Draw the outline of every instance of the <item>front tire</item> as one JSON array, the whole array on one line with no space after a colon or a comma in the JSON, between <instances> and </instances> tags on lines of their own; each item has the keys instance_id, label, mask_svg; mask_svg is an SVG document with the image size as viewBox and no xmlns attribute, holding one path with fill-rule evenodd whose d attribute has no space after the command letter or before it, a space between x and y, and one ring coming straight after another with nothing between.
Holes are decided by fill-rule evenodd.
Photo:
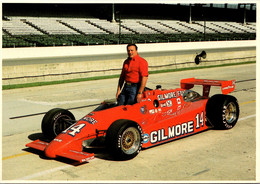
<instances>
[{"instance_id":1,"label":"front tire","mask_svg":"<svg viewBox=\"0 0 260 184\"><path fill-rule=\"evenodd\" d=\"M50 139L51 140L53 139L64 130L71 126L74 122L75 124L75 118L73 114L69 111L64 109L58 108L54 108L56 109L52 109L46 113L42 121L41 127L42 129L42 131L45 137Z\"/></svg>"},{"instance_id":2,"label":"front tire","mask_svg":"<svg viewBox=\"0 0 260 184\"><path fill-rule=\"evenodd\" d=\"M206 107L206 116L213 126L217 129L229 129L233 128L236 124L238 120L239 116L239 106L236 98L232 96L228 95L226 95L219 94L211 97L208 101Z\"/></svg>"},{"instance_id":3,"label":"front tire","mask_svg":"<svg viewBox=\"0 0 260 184\"><path fill-rule=\"evenodd\" d=\"M138 155L141 149L142 145L142 131L140 126L133 122L127 121L122 120L114 123L110 126L107 132L106 139L109 151L117 160L128 160L133 158Z\"/></svg>"}]
</instances>

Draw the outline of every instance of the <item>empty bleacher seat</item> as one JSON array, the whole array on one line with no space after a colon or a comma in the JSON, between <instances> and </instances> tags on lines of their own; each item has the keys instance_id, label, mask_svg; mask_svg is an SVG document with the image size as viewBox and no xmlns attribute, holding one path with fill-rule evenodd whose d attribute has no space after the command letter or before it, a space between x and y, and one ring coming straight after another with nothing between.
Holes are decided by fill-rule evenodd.
<instances>
[{"instance_id":1,"label":"empty bleacher seat","mask_svg":"<svg viewBox=\"0 0 260 184\"><path fill-rule=\"evenodd\" d=\"M42 35L43 33L25 23L21 17L17 18L13 18L8 21L3 20L2 23L2 28L4 29L12 35Z\"/></svg>"},{"instance_id":2,"label":"empty bleacher seat","mask_svg":"<svg viewBox=\"0 0 260 184\"><path fill-rule=\"evenodd\" d=\"M7 17L7 19L3 20L2 23L3 30L7 33L13 35L42 35L47 33L51 35L69 35L92 34L109 34L107 33L118 34L119 32L119 23L95 18L63 18L29 17ZM165 34L169 34L188 33L186 34L203 33L204 31L204 21L195 21L190 24L184 21L170 20L158 20L136 19L121 19L121 34L158 34L162 33ZM245 25L241 23L233 22L228 22L206 21L206 33L256 33L256 23L248 23Z\"/></svg>"},{"instance_id":3,"label":"empty bleacher seat","mask_svg":"<svg viewBox=\"0 0 260 184\"><path fill-rule=\"evenodd\" d=\"M122 20L122 25L130 29L135 31L136 32L140 34L158 34L158 32L147 27L141 24L140 25L140 20L135 20L126 19Z\"/></svg>"},{"instance_id":4,"label":"empty bleacher seat","mask_svg":"<svg viewBox=\"0 0 260 184\"><path fill-rule=\"evenodd\" d=\"M72 18L70 19L65 19L61 20L63 21L71 26L76 29L77 29L82 32L86 34L105 34L106 32L98 28L91 24L90 24L87 22L86 21L90 19L82 19Z\"/></svg>"},{"instance_id":5,"label":"empty bleacher seat","mask_svg":"<svg viewBox=\"0 0 260 184\"><path fill-rule=\"evenodd\" d=\"M64 25L57 21L60 19L56 18L27 18L26 20L30 22L32 24L36 26L50 34L79 34L79 33L72 29Z\"/></svg>"}]
</instances>

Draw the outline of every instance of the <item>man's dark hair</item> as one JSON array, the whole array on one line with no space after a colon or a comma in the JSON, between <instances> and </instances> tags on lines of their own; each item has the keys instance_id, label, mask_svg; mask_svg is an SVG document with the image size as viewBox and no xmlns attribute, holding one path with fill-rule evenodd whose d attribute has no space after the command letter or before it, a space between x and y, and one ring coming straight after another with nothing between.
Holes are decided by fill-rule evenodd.
<instances>
[{"instance_id":1,"label":"man's dark hair","mask_svg":"<svg viewBox=\"0 0 260 184\"><path fill-rule=\"evenodd\" d=\"M131 43L127 45L127 48L131 46L135 46L136 50L139 48L136 46L136 44Z\"/></svg>"}]
</instances>

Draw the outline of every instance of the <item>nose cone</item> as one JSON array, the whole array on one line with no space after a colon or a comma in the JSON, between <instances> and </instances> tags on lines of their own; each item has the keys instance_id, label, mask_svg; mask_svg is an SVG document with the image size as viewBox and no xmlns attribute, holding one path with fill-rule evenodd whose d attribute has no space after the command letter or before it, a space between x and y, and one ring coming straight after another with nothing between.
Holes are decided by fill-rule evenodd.
<instances>
[{"instance_id":1,"label":"nose cone","mask_svg":"<svg viewBox=\"0 0 260 184\"><path fill-rule=\"evenodd\" d=\"M57 145L57 142L53 142L53 140L45 149L44 151L46 156L50 158L56 158L57 156L57 152L61 149L57 149L61 146Z\"/></svg>"},{"instance_id":2,"label":"nose cone","mask_svg":"<svg viewBox=\"0 0 260 184\"><path fill-rule=\"evenodd\" d=\"M46 147L44 151L46 156L50 158L55 158L62 155L69 150L82 151L82 140L75 139L77 140L72 139L66 140L67 135L61 135L56 138ZM63 137L64 139L60 138Z\"/></svg>"},{"instance_id":3,"label":"nose cone","mask_svg":"<svg viewBox=\"0 0 260 184\"><path fill-rule=\"evenodd\" d=\"M78 151L82 151L82 141L88 138L89 135L96 135L95 129L92 124L88 123L87 122L87 125L85 121L77 121L79 122L69 129L67 129L65 133L63 133L59 134L56 138L51 141L44 151L46 156L50 158L55 158L58 156L64 155L64 153L69 151L71 150ZM88 125L91 127L86 128L87 126Z\"/></svg>"},{"instance_id":4,"label":"nose cone","mask_svg":"<svg viewBox=\"0 0 260 184\"><path fill-rule=\"evenodd\" d=\"M69 149L70 145L69 147L70 141L67 141L63 139L62 138L63 135L59 136L57 137L49 143L49 144L45 149L44 151L46 156L50 158L56 158L60 152L65 151L63 150L67 148Z\"/></svg>"}]
</instances>

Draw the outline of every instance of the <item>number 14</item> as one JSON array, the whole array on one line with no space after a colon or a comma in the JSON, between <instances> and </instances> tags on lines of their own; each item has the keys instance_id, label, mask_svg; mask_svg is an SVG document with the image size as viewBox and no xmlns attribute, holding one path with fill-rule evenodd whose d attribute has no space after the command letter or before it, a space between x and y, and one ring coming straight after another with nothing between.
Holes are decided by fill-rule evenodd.
<instances>
[{"instance_id":1,"label":"number 14","mask_svg":"<svg viewBox=\"0 0 260 184\"><path fill-rule=\"evenodd\" d=\"M196 129L200 129L199 128L204 126L204 115L203 117L204 113L202 110L201 115L198 113L195 118L196 120Z\"/></svg>"},{"instance_id":2,"label":"number 14","mask_svg":"<svg viewBox=\"0 0 260 184\"><path fill-rule=\"evenodd\" d=\"M66 132L71 131L67 134L72 136L74 137L76 134L80 133L81 129L86 125L84 124L77 124L79 125L74 124L68 128L61 133L65 133L63 134L68 133Z\"/></svg>"}]
</instances>

